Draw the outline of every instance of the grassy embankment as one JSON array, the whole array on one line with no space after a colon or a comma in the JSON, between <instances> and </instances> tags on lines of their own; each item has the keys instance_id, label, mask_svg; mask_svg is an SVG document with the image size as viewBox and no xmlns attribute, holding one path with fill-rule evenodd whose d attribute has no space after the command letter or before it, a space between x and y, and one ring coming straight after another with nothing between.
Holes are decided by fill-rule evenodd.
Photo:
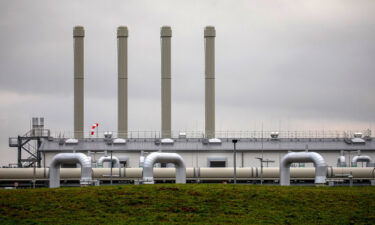
<instances>
[{"instance_id":1,"label":"grassy embankment","mask_svg":"<svg viewBox=\"0 0 375 225\"><path fill-rule=\"evenodd\" d=\"M136 185L101 187L19 190L0 190L0 224L136 224L165 223L184 224L188 223L205 224L255 224L259 223L276 224L375 224L375 187L288 187L244 185L198 184L179 185L167 184L165 185Z\"/></svg>"}]
</instances>

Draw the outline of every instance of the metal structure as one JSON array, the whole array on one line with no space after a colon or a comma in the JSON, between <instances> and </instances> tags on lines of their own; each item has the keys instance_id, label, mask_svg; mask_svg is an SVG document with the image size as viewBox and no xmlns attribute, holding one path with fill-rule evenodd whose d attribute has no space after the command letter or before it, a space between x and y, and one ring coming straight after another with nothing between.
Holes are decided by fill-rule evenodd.
<instances>
[{"instance_id":1,"label":"metal structure","mask_svg":"<svg viewBox=\"0 0 375 225\"><path fill-rule=\"evenodd\" d=\"M350 166L355 167L357 167L357 163L360 162L366 162L366 167L368 167L373 166L373 162L371 158L371 157L364 155L357 155L352 158L351 164L353 164Z\"/></svg>"},{"instance_id":2,"label":"metal structure","mask_svg":"<svg viewBox=\"0 0 375 225\"><path fill-rule=\"evenodd\" d=\"M84 138L84 40L85 32L83 26L77 26L73 28L74 48L74 136L76 139L80 139Z\"/></svg>"},{"instance_id":3,"label":"metal structure","mask_svg":"<svg viewBox=\"0 0 375 225\"><path fill-rule=\"evenodd\" d=\"M337 163L337 167L344 167L348 166L346 164L346 159L344 153L344 152L342 149L340 152L340 155L337 160L338 160Z\"/></svg>"},{"instance_id":4,"label":"metal structure","mask_svg":"<svg viewBox=\"0 0 375 225\"><path fill-rule=\"evenodd\" d=\"M176 175L176 183L186 183L186 168L185 163L183 159L179 154L173 153L169 153L153 152L146 157L143 166L143 182L146 184L153 184L154 182L154 164L157 163L173 163L176 167L175 171Z\"/></svg>"},{"instance_id":5,"label":"metal structure","mask_svg":"<svg viewBox=\"0 0 375 225\"><path fill-rule=\"evenodd\" d=\"M204 31L205 47L205 134L206 138L215 138L215 43L216 31L213 26L207 26Z\"/></svg>"},{"instance_id":6,"label":"metal structure","mask_svg":"<svg viewBox=\"0 0 375 225\"><path fill-rule=\"evenodd\" d=\"M55 155L52 160L50 165L49 172L49 187L51 188L55 188L60 187L60 168L61 164L66 163L79 163L81 166L81 175L80 184L83 186L90 185L92 181L92 174L91 157L89 157L82 153L60 153L56 155Z\"/></svg>"},{"instance_id":7,"label":"metal structure","mask_svg":"<svg viewBox=\"0 0 375 225\"><path fill-rule=\"evenodd\" d=\"M18 135L18 137L9 137L9 147L17 147L17 167L33 167L35 166L39 168L41 167L41 161L42 159L40 150L39 150L42 143L42 140L50 137L50 132L48 129L44 129L44 117L39 118L35 117L32 120L32 129L23 135L22 136Z\"/></svg>"},{"instance_id":8,"label":"metal structure","mask_svg":"<svg viewBox=\"0 0 375 225\"><path fill-rule=\"evenodd\" d=\"M123 26L119 26L117 30L117 36L118 58L118 138L128 138L128 28Z\"/></svg>"},{"instance_id":9,"label":"metal structure","mask_svg":"<svg viewBox=\"0 0 375 225\"><path fill-rule=\"evenodd\" d=\"M317 153L313 152L290 152L283 157L280 164L280 185L286 186L290 185L290 166L292 163L299 162L310 162L314 163L315 169L315 184L322 184L326 183L327 165L325 161L321 155Z\"/></svg>"},{"instance_id":10,"label":"metal structure","mask_svg":"<svg viewBox=\"0 0 375 225\"><path fill-rule=\"evenodd\" d=\"M161 138L171 138L171 42L172 32L171 27L167 26L163 26L160 31L161 43Z\"/></svg>"},{"instance_id":11,"label":"metal structure","mask_svg":"<svg viewBox=\"0 0 375 225\"><path fill-rule=\"evenodd\" d=\"M304 180L315 179L315 183L324 183L323 171L327 171L325 162L335 165L339 150L350 151L361 149L370 157L375 157L375 142L372 138L370 129L364 132L312 131L263 131L263 124L261 131L243 131L221 132L215 130L215 44L216 32L214 26L207 26L204 30L205 86L205 131L172 131L171 127L171 42L172 32L171 27L163 26L160 31L161 55L161 129L157 131L133 132L128 130L128 28L123 26L117 27L118 73L118 124L116 133L109 131L91 136L84 132L84 41L85 31L81 25L73 28L74 48L74 128L72 133L62 133L51 136L49 130L36 126L25 135L9 139L9 146L18 148L18 167L43 166L43 169L34 168L33 173L28 169L21 168L0 170L0 184L2 179L11 179L26 178L45 179L48 164L56 166L51 172L55 174L59 163L64 162L64 158L54 159L62 152L71 158L65 160L78 161L85 165L83 184L89 179L88 164L86 154L101 163L109 158L115 161L119 168L93 168L94 176L103 181L124 180L136 182L143 178L146 183L152 183L156 180L173 180L176 174L176 183L185 183L187 178L196 182L226 180L230 182L245 182L261 180L277 180L279 176L279 168L263 168L263 162L275 162L280 164L281 185L289 185L289 176L295 179ZM337 174L349 174L354 179L375 180L375 168L329 167L327 176L332 178ZM62 179L77 179L81 169L77 168L63 168ZM288 168L296 160L300 162L313 162L316 168ZM310 151L319 152L323 156L313 152L291 153L281 160L279 156L289 151L303 151L307 146ZM177 168L153 168L154 164L159 163L174 163ZM342 151L337 166L345 166L345 158ZM355 162L363 160L370 166L372 161L363 157L355 157ZM256 158L261 161L260 168L251 167L257 163ZM126 157L126 168L121 168L120 164ZM241 158L241 168L237 168L237 158ZM109 150L112 157L106 156ZM204 168L212 164L212 168ZM58 178L53 181L55 186ZM233 143L234 138L239 143ZM144 153L150 154L144 158ZM217 159L211 164L212 159ZM22 158L27 154L28 158ZM34 145L29 144L34 141Z\"/></svg>"},{"instance_id":12,"label":"metal structure","mask_svg":"<svg viewBox=\"0 0 375 225\"><path fill-rule=\"evenodd\" d=\"M120 168L120 161L118 157L114 156L104 156L100 157L97 161L98 165L103 167L103 163L105 162L109 162L113 164L114 165L110 167Z\"/></svg>"}]
</instances>

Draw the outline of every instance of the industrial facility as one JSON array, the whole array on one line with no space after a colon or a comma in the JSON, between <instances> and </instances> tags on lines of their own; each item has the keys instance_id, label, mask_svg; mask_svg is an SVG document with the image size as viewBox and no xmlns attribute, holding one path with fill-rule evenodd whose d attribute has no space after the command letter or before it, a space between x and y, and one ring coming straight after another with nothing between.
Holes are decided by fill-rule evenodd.
<instances>
[{"instance_id":1,"label":"industrial facility","mask_svg":"<svg viewBox=\"0 0 375 225\"><path fill-rule=\"evenodd\" d=\"M118 183L151 184L161 182L191 183L208 182L244 183L261 183L283 185L375 185L375 144L370 130L341 132L335 131L307 131L303 132L275 131L221 132L215 130L215 42L216 32L213 26L206 26L203 33L205 62L205 132L172 131L171 94L172 82L171 61L171 50L172 28L164 25L160 30L161 48L161 132L133 132L128 130L128 78L128 45L128 27L120 26L117 30L118 64L118 126L116 131L96 132L98 124L94 124L90 132L85 132L84 123L84 47L85 30L81 25L73 28L74 52L74 125L72 135L64 134L53 136L47 127L44 118L32 118L32 130L25 134L9 138L9 146L17 149L18 153L17 163L6 168L0 168L0 186L11 187L15 185L25 187L46 186L53 187L82 185L100 185Z\"/></svg>"}]
</instances>

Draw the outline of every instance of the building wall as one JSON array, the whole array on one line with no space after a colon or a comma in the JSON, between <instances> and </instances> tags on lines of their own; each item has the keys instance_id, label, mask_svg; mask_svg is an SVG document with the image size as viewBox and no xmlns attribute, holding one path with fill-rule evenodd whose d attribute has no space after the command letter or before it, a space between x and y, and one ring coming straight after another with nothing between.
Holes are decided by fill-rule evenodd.
<instances>
[{"instance_id":1,"label":"building wall","mask_svg":"<svg viewBox=\"0 0 375 225\"><path fill-rule=\"evenodd\" d=\"M213 150L209 151L177 151L185 161L187 167L208 167L208 158L212 157L217 158L226 158L227 162L227 167L233 167L233 152L225 151L216 151ZM260 161L255 157L261 157L262 155L261 151L248 151L246 152L237 152L237 167L260 167ZM139 167L140 152L113 152L113 156L117 156L121 159L128 156L128 167L133 167L131 168ZM269 163L269 167L278 167L281 159L288 151L263 151L263 158L265 159L274 160L274 163ZM336 167L337 159L340 155L340 151L336 150L337 151L315 151L322 155L326 162L329 166ZM51 160L54 155L58 153L50 152L45 153L46 163L47 168ZM104 156L104 152L98 153L91 152L91 156L94 163L102 156ZM358 153L354 151L350 153L346 152L346 161L349 166L349 157L351 161L351 159ZM375 160L375 151L362 151L361 155L367 155ZM307 167L311 167L314 165L311 163L305 163L304 166ZM360 167L366 165L363 163L359 163L358 166ZM264 164L265 168L267 166L265 162ZM106 164L103 166L107 166Z\"/></svg>"}]
</instances>

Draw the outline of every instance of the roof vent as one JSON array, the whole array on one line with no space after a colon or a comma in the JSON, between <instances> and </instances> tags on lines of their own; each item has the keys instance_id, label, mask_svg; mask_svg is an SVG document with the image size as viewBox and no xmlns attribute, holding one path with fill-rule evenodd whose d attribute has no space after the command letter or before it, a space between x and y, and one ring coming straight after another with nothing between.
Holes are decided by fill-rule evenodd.
<instances>
[{"instance_id":1,"label":"roof vent","mask_svg":"<svg viewBox=\"0 0 375 225\"><path fill-rule=\"evenodd\" d=\"M278 139L279 133L280 132L271 132L271 134L270 135L272 139Z\"/></svg>"},{"instance_id":2,"label":"roof vent","mask_svg":"<svg viewBox=\"0 0 375 225\"><path fill-rule=\"evenodd\" d=\"M112 132L104 132L104 138L107 139L111 139L113 134Z\"/></svg>"},{"instance_id":3,"label":"roof vent","mask_svg":"<svg viewBox=\"0 0 375 225\"><path fill-rule=\"evenodd\" d=\"M78 144L78 139L71 138L66 140L65 139L65 144Z\"/></svg>"},{"instance_id":4,"label":"roof vent","mask_svg":"<svg viewBox=\"0 0 375 225\"><path fill-rule=\"evenodd\" d=\"M163 138L165 139L161 139L161 144L173 144L174 142L174 140L169 138Z\"/></svg>"},{"instance_id":5,"label":"roof vent","mask_svg":"<svg viewBox=\"0 0 375 225\"><path fill-rule=\"evenodd\" d=\"M221 144L222 143L220 139L216 138L212 138L208 140L208 143L211 144Z\"/></svg>"},{"instance_id":6,"label":"roof vent","mask_svg":"<svg viewBox=\"0 0 375 225\"><path fill-rule=\"evenodd\" d=\"M365 140L361 138L357 137L353 138L352 137L351 142L354 144L365 144Z\"/></svg>"},{"instance_id":7,"label":"roof vent","mask_svg":"<svg viewBox=\"0 0 375 225\"><path fill-rule=\"evenodd\" d=\"M187 135L186 136L186 132L180 132L179 134L179 138L184 139L186 139Z\"/></svg>"},{"instance_id":8,"label":"roof vent","mask_svg":"<svg viewBox=\"0 0 375 225\"><path fill-rule=\"evenodd\" d=\"M113 140L113 144L126 144L126 140L121 138L117 138Z\"/></svg>"}]
</instances>

